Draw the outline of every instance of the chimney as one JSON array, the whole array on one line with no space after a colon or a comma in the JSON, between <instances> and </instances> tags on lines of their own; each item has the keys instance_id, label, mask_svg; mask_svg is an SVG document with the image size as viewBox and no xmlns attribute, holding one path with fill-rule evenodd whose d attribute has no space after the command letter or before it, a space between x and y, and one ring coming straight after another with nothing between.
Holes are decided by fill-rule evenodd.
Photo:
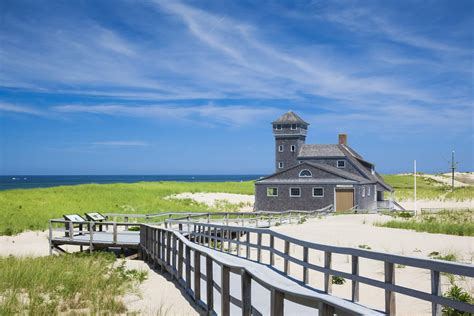
<instances>
[{"instance_id":1,"label":"chimney","mask_svg":"<svg viewBox=\"0 0 474 316\"><path fill-rule=\"evenodd\" d=\"M339 144L343 145L347 145L347 134L339 134Z\"/></svg>"}]
</instances>

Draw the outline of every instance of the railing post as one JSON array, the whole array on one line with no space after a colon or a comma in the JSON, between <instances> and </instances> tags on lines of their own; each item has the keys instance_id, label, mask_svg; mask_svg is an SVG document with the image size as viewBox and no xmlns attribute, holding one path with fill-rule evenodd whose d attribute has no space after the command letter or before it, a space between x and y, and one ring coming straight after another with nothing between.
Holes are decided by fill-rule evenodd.
<instances>
[{"instance_id":1,"label":"railing post","mask_svg":"<svg viewBox=\"0 0 474 316\"><path fill-rule=\"evenodd\" d=\"M161 240L162 230L160 229L158 230L157 231L156 239L157 243L156 250L156 255L161 262L163 259L162 255Z\"/></svg>"},{"instance_id":2,"label":"railing post","mask_svg":"<svg viewBox=\"0 0 474 316\"><path fill-rule=\"evenodd\" d=\"M213 271L213 262L211 257L210 256L206 256L206 290L207 304L208 314L210 315L213 310L214 306L214 299L213 292L214 288Z\"/></svg>"},{"instance_id":3,"label":"railing post","mask_svg":"<svg viewBox=\"0 0 474 316\"><path fill-rule=\"evenodd\" d=\"M236 232L237 236L236 235L237 243L237 256L240 256L240 251L241 251L240 247L241 249L240 242L241 233L238 229Z\"/></svg>"},{"instance_id":4,"label":"railing post","mask_svg":"<svg viewBox=\"0 0 474 316\"><path fill-rule=\"evenodd\" d=\"M184 256L183 249L184 245L182 241L180 239L178 242L178 279L177 277L178 281L183 277L183 254Z\"/></svg>"},{"instance_id":5,"label":"railing post","mask_svg":"<svg viewBox=\"0 0 474 316\"><path fill-rule=\"evenodd\" d=\"M166 261L168 266L171 266L171 232L167 231L166 236L167 237L166 244L167 255L166 258L167 259Z\"/></svg>"},{"instance_id":6,"label":"railing post","mask_svg":"<svg viewBox=\"0 0 474 316\"><path fill-rule=\"evenodd\" d=\"M117 242L117 223L114 222L113 225L113 243L116 244Z\"/></svg>"},{"instance_id":7,"label":"railing post","mask_svg":"<svg viewBox=\"0 0 474 316\"><path fill-rule=\"evenodd\" d=\"M89 242L89 252L92 253L93 251L93 235L94 231L93 233L94 224L92 221L89 226L90 239Z\"/></svg>"},{"instance_id":8,"label":"railing post","mask_svg":"<svg viewBox=\"0 0 474 316\"><path fill-rule=\"evenodd\" d=\"M221 268L221 315L230 315L230 268L222 263Z\"/></svg>"},{"instance_id":9,"label":"railing post","mask_svg":"<svg viewBox=\"0 0 474 316\"><path fill-rule=\"evenodd\" d=\"M303 268L303 280L304 284L308 284L309 282L308 268L305 265ZM304 263L308 263L308 249L309 248L305 247L303 249L303 259Z\"/></svg>"},{"instance_id":10,"label":"railing post","mask_svg":"<svg viewBox=\"0 0 474 316\"><path fill-rule=\"evenodd\" d=\"M246 236L246 258L249 259L250 257L250 231L247 231Z\"/></svg>"},{"instance_id":11,"label":"railing post","mask_svg":"<svg viewBox=\"0 0 474 316\"><path fill-rule=\"evenodd\" d=\"M251 275L245 270L243 270L241 276L241 283L242 311L242 315L245 316L250 316L251 314L252 309L251 300Z\"/></svg>"},{"instance_id":12,"label":"railing post","mask_svg":"<svg viewBox=\"0 0 474 316\"><path fill-rule=\"evenodd\" d=\"M221 234L220 249L222 253L224 251L225 237L225 230L221 228Z\"/></svg>"},{"instance_id":13,"label":"railing post","mask_svg":"<svg viewBox=\"0 0 474 316\"><path fill-rule=\"evenodd\" d=\"M283 316L284 310L284 293L281 292L275 289L271 289L271 310L270 315L273 316Z\"/></svg>"},{"instance_id":14,"label":"railing post","mask_svg":"<svg viewBox=\"0 0 474 316\"><path fill-rule=\"evenodd\" d=\"M442 294L441 291L441 282L440 273L439 271L431 270L431 294L439 296ZM441 315L441 310L440 305L436 304L437 303L432 303L432 314L433 316L437 316Z\"/></svg>"},{"instance_id":15,"label":"railing post","mask_svg":"<svg viewBox=\"0 0 474 316\"><path fill-rule=\"evenodd\" d=\"M274 266L274 251L273 253L274 247L274 236L272 235L270 235L270 265L273 266Z\"/></svg>"},{"instance_id":16,"label":"railing post","mask_svg":"<svg viewBox=\"0 0 474 316\"><path fill-rule=\"evenodd\" d=\"M200 255L199 251L195 250L194 251L194 298L197 303L201 298L201 276L200 265L201 267Z\"/></svg>"},{"instance_id":17,"label":"railing post","mask_svg":"<svg viewBox=\"0 0 474 316\"><path fill-rule=\"evenodd\" d=\"M190 247L186 245L186 256L185 260L186 264L186 270L185 275L186 273L186 289L190 289L191 287L191 249Z\"/></svg>"},{"instance_id":18,"label":"railing post","mask_svg":"<svg viewBox=\"0 0 474 316\"><path fill-rule=\"evenodd\" d=\"M209 224L211 220L210 221L211 216L209 212L207 215L207 223Z\"/></svg>"},{"instance_id":19,"label":"railing post","mask_svg":"<svg viewBox=\"0 0 474 316\"><path fill-rule=\"evenodd\" d=\"M74 237L73 231L74 225L71 221L69 224L69 228L68 226L70 240L73 240L73 235ZM90 224L89 227L90 228ZM90 229L88 230L90 231Z\"/></svg>"},{"instance_id":20,"label":"railing post","mask_svg":"<svg viewBox=\"0 0 474 316\"><path fill-rule=\"evenodd\" d=\"M258 246L257 251L257 261L260 262L261 262L261 250L262 238L262 234L259 232L257 236L257 242Z\"/></svg>"},{"instance_id":21,"label":"railing post","mask_svg":"<svg viewBox=\"0 0 474 316\"><path fill-rule=\"evenodd\" d=\"M177 276L177 262L176 257L177 239L176 235L172 234L172 252L171 250L172 256L172 267L173 275Z\"/></svg>"},{"instance_id":22,"label":"railing post","mask_svg":"<svg viewBox=\"0 0 474 316\"><path fill-rule=\"evenodd\" d=\"M332 291L332 277L329 272L325 272L324 275L324 292L327 293L331 293ZM324 254L324 267L327 269L331 269L332 263L332 253L327 251L325 251Z\"/></svg>"},{"instance_id":23,"label":"railing post","mask_svg":"<svg viewBox=\"0 0 474 316\"><path fill-rule=\"evenodd\" d=\"M396 311L395 300L395 293L389 290L385 290L385 313L388 315L395 315ZM395 273L394 264L390 262L384 262L385 278L385 283L390 284L394 284L395 282Z\"/></svg>"},{"instance_id":24,"label":"railing post","mask_svg":"<svg viewBox=\"0 0 474 316\"><path fill-rule=\"evenodd\" d=\"M359 300L359 282L355 280L352 280L352 292L351 290L352 296L352 301L354 302L358 302ZM359 275L359 257L352 254L351 258L352 268L352 272L351 270L352 275L357 276Z\"/></svg>"},{"instance_id":25,"label":"railing post","mask_svg":"<svg viewBox=\"0 0 474 316\"><path fill-rule=\"evenodd\" d=\"M214 243L213 248L216 249L217 249L217 241L218 243L217 236L217 227L214 227L214 235L213 233L214 237L213 239Z\"/></svg>"},{"instance_id":26,"label":"railing post","mask_svg":"<svg viewBox=\"0 0 474 316\"><path fill-rule=\"evenodd\" d=\"M53 253L53 242L52 244L53 232L52 223L50 219L49 224L49 255L52 255Z\"/></svg>"},{"instance_id":27,"label":"railing post","mask_svg":"<svg viewBox=\"0 0 474 316\"><path fill-rule=\"evenodd\" d=\"M284 271L287 276L290 272L289 261L286 257L284 260ZM290 245L289 241L285 240L285 242L284 251L285 255L289 256Z\"/></svg>"}]
</instances>

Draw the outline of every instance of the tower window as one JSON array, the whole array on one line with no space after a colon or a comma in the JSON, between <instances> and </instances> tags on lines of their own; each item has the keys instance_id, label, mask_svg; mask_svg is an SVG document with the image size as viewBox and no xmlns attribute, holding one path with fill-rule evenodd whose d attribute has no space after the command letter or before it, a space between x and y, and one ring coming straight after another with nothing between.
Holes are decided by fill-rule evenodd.
<instances>
[{"instance_id":1,"label":"tower window","mask_svg":"<svg viewBox=\"0 0 474 316\"><path fill-rule=\"evenodd\" d=\"M297 128L297 124L291 124L291 130L296 130Z\"/></svg>"},{"instance_id":2,"label":"tower window","mask_svg":"<svg viewBox=\"0 0 474 316\"><path fill-rule=\"evenodd\" d=\"M366 193L365 187L364 185L362 188L362 197L365 197L365 191Z\"/></svg>"},{"instance_id":3,"label":"tower window","mask_svg":"<svg viewBox=\"0 0 474 316\"><path fill-rule=\"evenodd\" d=\"M324 197L324 188L318 187L313 187L313 197Z\"/></svg>"},{"instance_id":4,"label":"tower window","mask_svg":"<svg viewBox=\"0 0 474 316\"><path fill-rule=\"evenodd\" d=\"M369 185L367 188L367 196L370 196L371 194L371 188Z\"/></svg>"},{"instance_id":5,"label":"tower window","mask_svg":"<svg viewBox=\"0 0 474 316\"><path fill-rule=\"evenodd\" d=\"M281 124L277 124L276 126L276 130L282 130L282 125Z\"/></svg>"},{"instance_id":6,"label":"tower window","mask_svg":"<svg viewBox=\"0 0 474 316\"><path fill-rule=\"evenodd\" d=\"M306 169L302 170L299 174L299 177L312 177L312 174L310 170Z\"/></svg>"},{"instance_id":7,"label":"tower window","mask_svg":"<svg viewBox=\"0 0 474 316\"><path fill-rule=\"evenodd\" d=\"M278 188L274 187L271 187L267 188L267 196L270 197L277 197L278 195Z\"/></svg>"},{"instance_id":8,"label":"tower window","mask_svg":"<svg viewBox=\"0 0 474 316\"><path fill-rule=\"evenodd\" d=\"M284 150L284 146L283 145L279 145L278 147L278 151L281 152L285 151Z\"/></svg>"},{"instance_id":9,"label":"tower window","mask_svg":"<svg viewBox=\"0 0 474 316\"><path fill-rule=\"evenodd\" d=\"M296 146L295 145L291 145L291 152L295 152L296 148Z\"/></svg>"},{"instance_id":10,"label":"tower window","mask_svg":"<svg viewBox=\"0 0 474 316\"><path fill-rule=\"evenodd\" d=\"M299 187L293 187L291 188L290 189L290 197L300 197L301 195L301 191Z\"/></svg>"},{"instance_id":11,"label":"tower window","mask_svg":"<svg viewBox=\"0 0 474 316\"><path fill-rule=\"evenodd\" d=\"M283 162L279 162L278 164L278 168L282 169L283 167L284 169L284 163Z\"/></svg>"},{"instance_id":12,"label":"tower window","mask_svg":"<svg viewBox=\"0 0 474 316\"><path fill-rule=\"evenodd\" d=\"M337 163L337 167L340 168L345 168L345 160L338 160Z\"/></svg>"}]
</instances>

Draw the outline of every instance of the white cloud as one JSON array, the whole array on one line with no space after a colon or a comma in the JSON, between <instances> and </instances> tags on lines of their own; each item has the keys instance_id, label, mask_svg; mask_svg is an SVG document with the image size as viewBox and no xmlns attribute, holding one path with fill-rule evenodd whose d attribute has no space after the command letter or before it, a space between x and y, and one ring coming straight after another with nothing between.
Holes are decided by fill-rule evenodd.
<instances>
[{"instance_id":1,"label":"white cloud","mask_svg":"<svg viewBox=\"0 0 474 316\"><path fill-rule=\"evenodd\" d=\"M47 114L46 113L40 110L36 109L32 107L16 105L15 104L7 103L0 102L0 112L7 112L20 114L24 114L36 116L44 116Z\"/></svg>"}]
</instances>

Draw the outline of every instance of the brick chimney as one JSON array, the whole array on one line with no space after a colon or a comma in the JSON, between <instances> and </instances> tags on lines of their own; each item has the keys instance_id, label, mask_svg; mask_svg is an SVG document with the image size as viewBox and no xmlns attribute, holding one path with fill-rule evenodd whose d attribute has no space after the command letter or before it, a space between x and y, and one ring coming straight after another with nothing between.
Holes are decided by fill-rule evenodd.
<instances>
[{"instance_id":1,"label":"brick chimney","mask_svg":"<svg viewBox=\"0 0 474 316\"><path fill-rule=\"evenodd\" d=\"M339 140L339 144L343 145L347 145L347 134L339 134L338 138Z\"/></svg>"}]
</instances>

